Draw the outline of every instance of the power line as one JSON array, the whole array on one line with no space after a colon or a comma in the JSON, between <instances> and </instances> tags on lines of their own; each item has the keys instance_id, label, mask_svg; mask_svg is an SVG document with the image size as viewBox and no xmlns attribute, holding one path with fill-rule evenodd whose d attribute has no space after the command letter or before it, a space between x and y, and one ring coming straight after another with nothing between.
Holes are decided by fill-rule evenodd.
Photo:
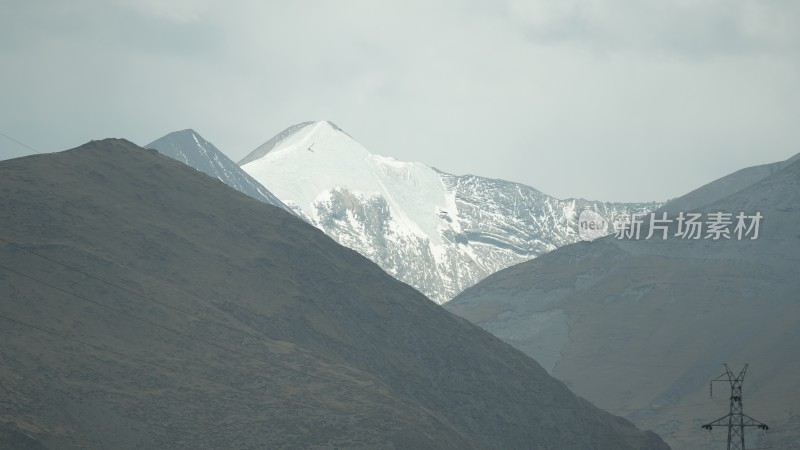
<instances>
[{"instance_id":1,"label":"power line","mask_svg":"<svg viewBox=\"0 0 800 450\"><path fill-rule=\"evenodd\" d=\"M757 427L765 431L769 429L767 425L745 414L744 413L742 403L742 387L744 378L749 365L745 365L738 375L734 375L726 363L724 365L725 369L725 373L712 380L710 384L710 396L712 392L713 381L725 381L729 382L731 391L730 398L730 408L728 414L707 424L702 425L702 429L712 430L712 426L722 426L728 429L727 450L745 450L745 427Z\"/></svg>"},{"instance_id":2,"label":"power line","mask_svg":"<svg viewBox=\"0 0 800 450\"><path fill-rule=\"evenodd\" d=\"M628 361L615 361L612 359L598 357L591 355L568 355L560 357L563 359L572 360L578 360L589 359L597 361L607 362L615 365L616 366L633 367L650 368L661 368L684 369L699 369L707 366L699 365L678 365L656 364L645 364Z\"/></svg>"},{"instance_id":3,"label":"power line","mask_svg":"<svg viewBox=\"0 0 800 450\"><path fill-rule=\"evenodd\" d=\"M43 153L19 141L1 132L0 131L0 136L2 136L26 148L38 154L43 154Z\"/></svg>"}]
</instances>

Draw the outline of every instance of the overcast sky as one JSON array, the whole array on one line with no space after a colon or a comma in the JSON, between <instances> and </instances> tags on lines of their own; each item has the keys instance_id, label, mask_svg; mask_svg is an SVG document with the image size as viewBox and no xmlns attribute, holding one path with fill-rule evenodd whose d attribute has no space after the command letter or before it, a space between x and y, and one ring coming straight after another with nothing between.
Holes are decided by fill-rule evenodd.
<instances>
[{"instance_id":1,"label":"overcast sky","mask_svg":"<svg viewBox=\"0 0 800 450\"><path fill-rule=\"evenodd\" d=\"M59 1L2 0L0 11L0 132L40 151L64 150L96 138L123 137L143 146L171 131L192 128L236 161L285 128L301 121L329 119L374 153L425 163L456 175L469 173L520 182L555 196L621 201L666 200L740 168L785 159L800 151L800 0L504 0L349 1L81 0ZM0 159L32 153L0 136Z\"/></svg>"}]
</instances>

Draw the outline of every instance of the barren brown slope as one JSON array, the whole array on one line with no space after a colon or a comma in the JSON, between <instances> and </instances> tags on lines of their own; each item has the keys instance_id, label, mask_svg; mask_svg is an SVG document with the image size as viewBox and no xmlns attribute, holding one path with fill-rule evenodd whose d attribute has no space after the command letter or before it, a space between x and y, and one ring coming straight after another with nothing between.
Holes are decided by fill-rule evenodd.
<instances>
[{"instance_id":1,"label":"barren brown slope","mask_svg":"<svg viewBox=\"0 0 800 450\"><path fill-rule=\"evenodd\" d=\"M655 429L676 449L705 449L707 440L726 440L725 429L715 428L710 435L699 426L728 413L729 386L715 385L714 399L709 399L709 381L722 373L721 363L729 363L736 372L746 363L751 364L744 384L745 412L770 426L768 440L758 430L748 433L750 446L780 448L800 448L797 383L800 378L800 271L800 232L800 161L792 162L774 174L700 209L705 212L762 213L764 217L757 240L680 240L620 241L611 237L567 247L492 275L445 306L492 332L538 360L576 392L604 408L627 417L641 427Z\"/></svg>"},{"instance_id":2,"label":"barren brown slope","mask_svg":"<svg viewBox=\"0 0 800 450\"><path fill-rule=\"evenodd\" d=\"M52 449L93 448L436 448L667 449L657 436L636 430L630 423L601 411L577 397L524 354L438 306L367 261L285 211L257 202L182 164L122 140L103 140L61 153L0 162L0 262L0 421L22 441L25 435Z\"/></svg>"}]
</instances>

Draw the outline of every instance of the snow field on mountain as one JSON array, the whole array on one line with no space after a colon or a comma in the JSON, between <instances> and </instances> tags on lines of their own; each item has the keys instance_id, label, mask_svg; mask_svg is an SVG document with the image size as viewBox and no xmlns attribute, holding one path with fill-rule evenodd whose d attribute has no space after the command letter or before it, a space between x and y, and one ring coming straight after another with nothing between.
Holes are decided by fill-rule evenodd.
<instances>
[{"instance_id":1,"label":"snow field on mountain","mask_svg":"<svg viewBox=\"0 0 800 450\"><path fill-rule=\"evenodd\" d=\"M391 275L416 288L438 303L443 303L490 274L577 240L577 211L589 207L608 212L645 212L655 208L657 204L616 204L573 199L558 200L525 185L473 176L454 176L417 162L404 162L390 157L374 155L331 122L322 121L297 124L278 134L243 159L242 169L265 186L286 204L337 241L371 259Z\"/></svg>"},{"instance_id":2,"label":"snow field on mountain","mask_svg":"<svg viewBox=\"0 0 800 450\"><path fill-rule=\"evenodd\" d=\"M441 221L437 215L437 210L456 212L454 198L446 190L437 173L430 168L418 163L406 163L391 158L373 155L346 134L334 128L327 122L318 122L299 131L282 142L262 158L244 165L243 169L257 179L267 180L272 191L280 198L292 199L310 217L318 221L318 209L313 206L326 202L332 189L342 188L357 196L381 195L389 204L396 232L426 237L435 243L441 242L440 232Z\"/></svg>"}]
</instances>

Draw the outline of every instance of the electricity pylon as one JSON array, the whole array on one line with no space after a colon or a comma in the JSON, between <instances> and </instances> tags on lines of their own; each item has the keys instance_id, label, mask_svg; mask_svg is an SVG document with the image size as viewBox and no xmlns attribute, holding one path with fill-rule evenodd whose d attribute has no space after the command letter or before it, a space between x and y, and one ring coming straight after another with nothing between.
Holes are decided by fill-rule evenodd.
<instances>
[{"instance_id":1,"label":"electricity pylon","mask_svg":"<svg viewBox=\"0 0 800 450\"><path fill-rule=\"evenodd\" d=\"M728 381L731 387L730 406L729 414L713 421L702 426L703 429L711 430L713 426L724 426L728 428L728 437L727 450L745 450L745 436L744 431L745 427L757 427L763 430L769 430L767 425L754 419L743 412L742 399L742 386L745 374L749 365L747 363L736 377L726 364L724 364L726 372L711 381Z\"/></svg>"}]
</instances>

